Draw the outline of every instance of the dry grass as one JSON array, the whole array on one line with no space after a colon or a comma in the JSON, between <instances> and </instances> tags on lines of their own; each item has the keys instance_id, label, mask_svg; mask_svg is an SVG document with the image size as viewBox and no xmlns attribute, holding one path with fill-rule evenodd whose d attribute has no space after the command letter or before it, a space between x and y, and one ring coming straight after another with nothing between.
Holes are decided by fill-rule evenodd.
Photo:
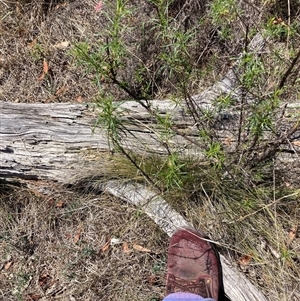
<instances>
[{"instance_id":1,"label":"dry grass","mask_svg":"<svg viewBox=\"0 0 300 301\"><path fill-rule=\"evenodd\" d=\"M245 185L242 181L237 185L223 176L219 178L217 173L212 173L204 169L194 176L197 180L193 182L197 185L195 191L186 189L184 194L176 197L172 195L168 197L169 202L197 228L205 230L209 236L214 238L220 248L220 252L227 257L236 268L245 274L250 281L264 293L268 300L299 300L300 284L300 229L299 224L300 208L299 169L289 166L289 177L285 176L279 177L280 172L274 168L273 178L262 181L260 185L251 186ZM291 171L296 174L295 178L291 175Z\"/></svg>"},{"instance_id":2,"label":"dry grass","mask_svg":"<svg viewBox=\"0 0 300 301\"><path fill-rule=\"evenodd\" d=\"M1 41L0 64L1 69L0 76L1 86L0 95L3 100L15 102L54 102L71 101L75 102L78 98L82 101L90 101L97 89L91 84L91 79L79 69L73 66L71 58L68 54L71 46L63 47L59 46L63 42L73 43L88 38L92 41L97 32L101 29L101 21L95 11L93 1L72 1L68 2L56 1L44 1L35 0L31 1L0 1L1 20L0 27ZM49 65L49 75L43 80L38 80L43 72L43 63L44 59Z\"/></svg>"},{"instance_id":3,"label":"dry grass","mask_svg":"<svg viewBox=\"0 0 300 301\"><path fill-rule=\"evenodd\" d=\"M2 100L14 102L84 102L92 101L98 91L93 83L94 75L86 74L82 67L77 67L70 53L71 48L76 42L87 41L96 47L100 32L105 31L105 19L103 15L95 10L96 1L62 1L25 0L21 1L0 1L0 29L1 39L0 62L0 95ZM142 4L138 1L130 0L133 11L129 26L140 30L140 23L145 27L145 32L143 37L140 31L131 33L128 37L128 44L133 47L129 50L138 53L137 61L142 61L152 73L156 73L155 68L159 69L161 66L156 65L156 57L160 47L152 42L155 38L152 22L144 24L145 13L148 17L154 14L154 7L151 3L146 1ZM210 85L210 82L220 76L220 70L225 71L228 64L228 55L221 52L224 45L216 45L211 39L211 28L204 29L197 34L203 43L199 43L195 50L198 72L202 74L202 79L198 79L191 83L192 88L196 93ZM178 8L175 3L170 9L174 10L173 15L178 9L184 20L186 14L192 15L192 10L197 10L197 18L205 16L205 4L200 1L193 4L190 0L188 6L178 1ZM156 78L155 86L153 92L157 98L162 97L169 93L174 83L168 83L167 75L161 74ZM127 69L122 71L128 81L133 80L133 69L137 62L128 62ZM43 80L39 80L43 72L43 63L45 59L49 66L49 73ZM128 96L118 89L114 89L114 99L123 99ZM240 51L241 44L229 46L231 53ZM111 3L107 1L104 5L105 10L109 9ZM113 88L102 83L104 87L112 91ZM189 22L197 22L196 16L194 19L189 18ZM68 42L70 46L61 46L63 42ZM214 66L218 69L217 73L213 71ZM210 69L205 65L210 61ZM210 47L205 46L209 43Z\"/></svg>"},{"instance_id":4,"label":"dry grass","mask_svg":"<svg viewBox=\"0 0 300 301\"><path fill-rule=\"evenodd\" d=\"M54 186L49 183L47 195L40 194L36 191L19 188L6 189L1 195L0 236L0 281L1 293L3 300L124 300L159 300L163 295L165 287L164 280L166 257L166 248L168 239L149 218L134 208L106 195L83 195ZM133 249L135 244L150 250L150 252ZM105 246L114 239L119 239L118 244ZM124 243L128 243L128 251L124 248Z\"/></svg>"},{"instance_id":5,"label":"dry grass","mask_svg":"<svg viewBox=\"0 0 300 301\"><path fill-rule=\"evenodd\" d=\"M237 184L215 171L211 171L206 164L199 162L194 167L192 175L187 174L182 188L174 189L164 192L164 196L176 211L182 215L197 228L203 230L216 241L220 248L220 252L227 257L236 268L246 275L249 280L264 293L268 300L298 301L300 296L300 229L299 225L300 205L299 175L300 169L286 164L286 173L282 173L283 167L274 165L272 174L262 180L260 184L247 184L243 181ZM115 161L111 162L111 168L106 171L109 178L115 178L119 175L137 180L135 171L128 167L128 161L117 156ZM99 177L95 176L89 181L85 180L84 188L88 183L96 189L107 176L103 174ZM144 158L145 162L144 168L150 173L154 173L155 158L151 156L151 162ZM97 168L93 171L97 173ZM155 179L159 182L159 177Z\"/></svg>"},{"instance_id":6,"label":"dry grass","mask_svg":"<svg viewBox=\"0 0 300 301\"><path fill-rule=\"evenodd\" d=\"M90 300L98 299L117 300L162 300L165 288L165 268L168 237L144 214L139 210L107 195L85 192L81 193L49 183L28 183L30 189L1 184L0 211L0 283L2 297L6 300ZM175 193L164 195L176 210L197 228L203 229L219 244L221 252L242 272L271 300L291 300L295 301L299 300L300 259L299 255L300 243L298 218L300 209L299 190L295 189L277 190L274 199L267 185L260 185L255 192L246 187L238 189L229 182L220 183L216 176L201 172L201 190L194 193L193 197L188 197L188 193ZM138 250L134 248L135 243L149 250ZM120 243L107 245L117 239ZM108 171L109 178L113 175L113 171ZM126 251L125 242L128 246L130 252ZM122 164L119 157L116 164Z\"/></svg>"},{"instance_id":7,"label":"dry grass","mask_svg":"<svg viewBox=\"0 0 300 301\"><path fill-rule=\"evenodd\" d=\"M201 205L195 209L191 204L187 206L186 212L196 227L204 229L220 243L221 251L241 271L271 300L299 300L300 278L300 244L298 219L300 212L300 196L299 191L290 191L290 195L286 192L282 194L278 194L273 198L265 187L257 187L257 193L247 189L241 190L231 187L229 182L225 190L221 192L216 187L214 192L207 192L204 183L202 192Z\"/></svg>"}]
</instances>

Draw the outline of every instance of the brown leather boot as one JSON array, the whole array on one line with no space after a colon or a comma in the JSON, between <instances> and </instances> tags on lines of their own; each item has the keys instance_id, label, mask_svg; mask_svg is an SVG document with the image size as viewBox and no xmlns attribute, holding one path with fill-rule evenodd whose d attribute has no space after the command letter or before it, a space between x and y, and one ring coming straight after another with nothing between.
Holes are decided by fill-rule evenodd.
<instances>
[{"instance_id":1,"label":"brown leather boot","mask_svg":"<svg viewBox=\"0 0 300 301\"><path fill-rule=\"evenodd\" d=\"M188 292L197 294L205 298L212 298L219 301L224 300L230 300L225 297L222 276L222 270L219 256L212 243L207 241L208 237L192 228L185 228L177 231L173 234L170 241L168 253L167 274L167 287L166 291L167 295L176 292Z\"/></svg>"}]
</instances>

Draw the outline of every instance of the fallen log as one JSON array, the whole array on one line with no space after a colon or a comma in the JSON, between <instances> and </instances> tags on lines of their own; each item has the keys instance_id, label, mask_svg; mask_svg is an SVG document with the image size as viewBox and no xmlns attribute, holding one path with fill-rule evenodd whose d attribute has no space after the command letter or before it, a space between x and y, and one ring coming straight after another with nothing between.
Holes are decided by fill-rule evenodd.
<instances>
[{"instance_id":1,"label":"fallen log","mask_svg":"<svg viewBox=\"0 0 300 301\"><path fill-rule=\"evenodd\" d=\"M101 152L110 150L105 129L100 126L94 128L97 118L97 112L92 105L57 103L44 104L36 103L32 104L0 102L0 177L4 178L13 177L28 179L41 179L58 181L63 183L68 182L74 177L79 178L80 174L86 175L88 170L92 169L95 162ZM166 153L165 143L184 155L192 155L196 154L201 157L205 148L197 142L197 131L191 118L185 114L185 106L179 106L169 100L161 101L155 100L150 103L161 115L168 114L174 115L173 122L177 129L175 134L165 142L161 137L161 127L151 119L149 112L141 105L133 101L128 101L121 104L123 123L126 128L126 132L122 138L122 147L143 153L151 153L161 154ZM230 128L219 128L216 132L219 140L223 142L225 147L233 147L236 140L236 132L230 124ZM296 133L299 138L292 144L286 141L286 148L299 149L300 130ZM299 161L297 153L280 156L287 161ZM300 104L292 104L290 108L299 112Z\"/></svg>"}]
</instances>

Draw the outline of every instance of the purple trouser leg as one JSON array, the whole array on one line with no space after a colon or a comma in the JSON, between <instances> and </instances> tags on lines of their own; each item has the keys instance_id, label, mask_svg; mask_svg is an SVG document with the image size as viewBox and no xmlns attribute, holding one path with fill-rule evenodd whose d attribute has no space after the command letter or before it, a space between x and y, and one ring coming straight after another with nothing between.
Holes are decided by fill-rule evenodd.
<instances>
[{"instance_id":1,"label":"purple trouser leg","mask_svg":"<svg viewBox=\"0 0 300 301\"><path fill-rule=\"evenodd\" d=\"M215 301L214 299L210 298L204 298L198 295L190 293L184 292L178 292L176 293L172 293L166 296L163 300L164 301Z\"/></svg>"}]
</instances>

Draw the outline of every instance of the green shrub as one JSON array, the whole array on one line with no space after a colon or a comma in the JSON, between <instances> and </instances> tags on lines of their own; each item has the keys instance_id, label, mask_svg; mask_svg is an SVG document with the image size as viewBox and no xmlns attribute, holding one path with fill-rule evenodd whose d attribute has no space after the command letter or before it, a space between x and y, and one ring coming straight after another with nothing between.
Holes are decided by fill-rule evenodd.
<instances>
[{"instance_id":1,"label":"green shrub","mask_svg":"<svg viewBox=\"0 0 300 301\"><path fill-rule=\"evenodd\" d=\"M115 95L123 95L123 99L130 99L146 109L153 122L159 126L158 139L166 151L166 157L160 161L161 165L149 178L154 177L153 183L166 188L183 187L185 182L183 168L187 167L180 150L172 145L172 138L178 134L187 139L185 134L177 129L172 116L168 114L162 115L148 100L164 95L171 96L175 105L181 105L187 108L187 113L197 128L199 136L187 140L204 155L204 161L209 163L212 168L240 179L236 168L234 173L227 172L236 164L243 170L257 169L267 161L272 161L281 149L286 140L292 141L294 132L299 128L299 123L293 124L284 140L280 116L284 115L285 109L284 105L299 88L299 81L293 79L296 75L293 71L298 63L299 56L294 47L295 40L299 41L299 34L294 30L299 22L296 18L289 26L273 17L265 24L252 24L246 17L246 8L234 0L215 0L205 6L192 7L189 11L184 4L175 0L150 0L145 4L152 12L144 15L144 19L135 21L137 8L126 0L117 0L112 2L105 2L102 11L106 26L99 34L97 43L82 42L75 45L72 52L77 62L85 67L87 71L95 75L95 81L99 88L99 97L95 100L100 110L98 122L105 126L112 147L124 153L145 176L149 171L143 169L143 164L134 155L123 148L121 138L127 130L123 112L118 107ZM202 107L202 100L197 102L192 96L199 88L200 83L207 79L213 80L212 75L219 64L224 64L229 60L236 78L236 83L231 93L223 94L216 98L209 107ZM261 36L286 39L287 43L284 50L284 58L281 52L282 45L272 44L262 45L258 51L249 47L249 40L261 33ZM217 134L218 126L232 133L234 141L229 149ZM226 124L226 119L233 120L232 111L236 119ZM230 42L236 49L227 49ZM133 41L133 36L141 38Z\"/></svg>"}]
</instances>

